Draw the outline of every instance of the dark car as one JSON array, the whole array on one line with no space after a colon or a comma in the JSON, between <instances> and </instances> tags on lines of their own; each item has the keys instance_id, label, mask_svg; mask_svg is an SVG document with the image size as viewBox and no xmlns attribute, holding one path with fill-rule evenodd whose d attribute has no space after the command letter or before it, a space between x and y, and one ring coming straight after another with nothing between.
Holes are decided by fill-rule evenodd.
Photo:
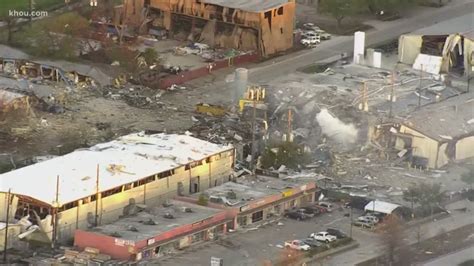
<instances>
[{"instance_id":1,"label":"dark car","mask_svg":"<svg viewBox=\"0 0 474 266\"><path fill-rule=\"evenodd\" d=\"M288 218L294 219L299 221L300 220L305 220L309 218L311 218L310 217L302 212L298 211L289 211L285 213L284 216Z\"/></svg>"},{"instance_id":2,"label":"dark car","mask_svg":"<svg viewBox=\"0 0 474 266\"><path fill-rule=\"evenodd\" d=\"M314 239L315 238L306 238L302 240L304 243L308 245L312 248L318 247L323 245L323 243Z\"/></svg>"},{"instance_id":3,"label":"dark car","mask_svg":"<svg viewBox=\"0 0 474 266\"><path fill-rule=\"evenodd\" d=\"M327 228L326 232L327 232L331 235L333 235L337 237L339 239L345 238L348 236L345 233L337 229L331 228Z\"/></svg>"},{"instance_id":4,"label":"dark car","mask_svg":"<svg viewBox=\"0 0 474 266\"><path fill-rule=\"evenodd\" d=\"M298 209L306 214L312 214L314 216L321 214L321 213L320 209L315 207L310 207L311 206L307 207L300 207L302 208Z\"/></svg>"}]
</instances>

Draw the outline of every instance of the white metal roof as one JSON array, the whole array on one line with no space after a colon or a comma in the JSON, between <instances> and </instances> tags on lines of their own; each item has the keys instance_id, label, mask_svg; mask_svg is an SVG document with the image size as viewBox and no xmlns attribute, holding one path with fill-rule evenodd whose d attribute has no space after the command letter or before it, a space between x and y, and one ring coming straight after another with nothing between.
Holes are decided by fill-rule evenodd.
<instances>
[{"instance_id":1,"label":"white metal roof","mask_svg":"<svg viewBox=\"0 0 474 266\"><path fill-rule=\"evenodd\" d=\"M99 144L88 149L78 150L66 155L5 173L0 175L0 191L7 192L10 188L12 193L27 196L51 205L55 202L57 177L59 175L59 201L60 205L74 201L95 194L96 188L97 165L99 165L99 184L100 192L142 179L146 177L172 169L190 162L203 159L213 154L232 149L232 146L224 146L210 143L187 135L166 134L144 135L142 132L125 136L111 142ZM106 169L111 165L121 165L125 167L122 172L112 172Z\"/></svg>"},{"instance_id":2,"label":"white metal roof","mask_svg":"<svg viewBox=\"0 0 474 266\"><path fill-rule=\"evenodd\" d=\"M396 204L395 204L377 200L373 201L372 201L367 204L364 209L366 211L373 211L386 214L390 214L397 208L401 206Z\"/></svg>"},{"instance_id":3,"label":"white metal roof","mask_svg":"<svg viewBox=\"0 0 474 266\"><path fill-rule=\"evenodd\" d=\"M204 0L203 2L205 3L218 5L220 6L232 8L250 12L260 12L269 10L283 5L289 2L288 0Z\"/></svg>"}]
</instances>

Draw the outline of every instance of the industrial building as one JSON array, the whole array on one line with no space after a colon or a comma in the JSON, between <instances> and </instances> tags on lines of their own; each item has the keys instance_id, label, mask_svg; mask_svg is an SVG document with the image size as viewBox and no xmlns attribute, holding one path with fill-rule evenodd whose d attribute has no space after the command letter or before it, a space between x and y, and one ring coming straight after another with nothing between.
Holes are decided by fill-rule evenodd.
<instances>
[{"instance_id":1,"label":"industrial building","mask_svg":"<svg viewBox=\"0 0 474 266\"><path fill-rule=\"evenodd\" d=\"M260 176L256 178L245 176L238 179L234 182L229 182L206 190L205 193L209 198L209 203L226 208L232 211L234 218L234 226L230 229L236 229L247 226L281 216L286 210L314 202L316 198L317 188L314 181L294 179L283 180L278 178ZM193 195L194 200L198 200L198 195Z\"/></svg>"},{"instance_id":2,"label":"industrial building","mask_svg":"<svg viewBox=\"0 0 474 266\"><path fill-rule=\"evenodd\" d=\"M144 31L143 23L148 29L147 33L167 31L170 36L181 32L186 34L190 40L205 43L213 47L232 48L243 51L256 51L261 56L267 56L290 49L293 45L293 33L295 17L295 0L262 0L258 1L240 0L187 0L183 1L175 0L126 0L123 5L124 23L131 25L140 25L139 30Z\"/></svg>"},{"instance_id":3,"label":"industrial building","mask_svg":"<svg viewBox=\"0 0 474 266\"><path fill-rule=\"evenodd\" d=\"M76 229L82 229L116 221L124 212L124 208L132 202L148 204L157 204L177 195L194 194L232 179L235 154L233 147L213 144L187 135L165 134L146 135L142 132L121 137L113 141L96 145L87 149L78 150L66 155L35 164L0 175L0 191L5 196L0 196L2 211L0 217L4 217L7 204L5 194L10 190L13 196L10 202L10 220L14 217L18 219L29 215L37 225L48 219L55 225L46 233L49 239L68 240L72 238ZM44 224L43 228L52 227Z\"/></svg>"},{"instance_id":4,"label":"industrial building","mask_svg":"<svg viewBox=\"0 0 474 266\"><path fill-rule=\"evenodd\" d=\"M459 96L455 96L439 103L434 103L426 106L419 110L414 112L407 118L393 125L390 131L393 137L394 142L394 146L397 150L401 151L400 156L407 158L411 165L424 168L440 168L452 161L459 161L474 157L474 114L474 95L470 92Z\"/></svg>"},{"instance_id":5,"label":"industrial building","mask_svg":"<svg viewBox=\"0 0 474 266\"><path fill-rule=\"evenodd\" d=\"M245 176L238 179L208 189L202 193L186 196L179 196L172 200L166 201L162 206L150 207L142 206L137 208L142 210L131 214L129 209L135 209L140 204L133 204L129 205L121 218L113 223L89 229L75 230L74 246L82 250L89 248L95 248L101 253L109 255L114 259L135 261L159 257L202 241L213 240L229 231L256 225L280 217L288 209L309 204L315 201L317 189L314 181L294 179L284 180L276 178L260 176L256 178ZM204 195L208 198L205 203L199 201Z\"/></svg>"},{"instance_id":6,"label":"industrial building","mask_svg":"<svg viewBox=\"0 0 474 266\"><path fill-rule=\"evenodd\" d=\"M454 72L463 75L472 76L474 64L474 29L472 25L472 14L467 14L426 28L420 29L412 33L402 35L399 39L398 55L400 63L409 64L414 64L415 69L421 69L426 72L434 74Z\"/></svg>"},{"instance_id":7,"label":"industrial building","mask_svg":"<svg viewBox=\"0 0 474 266\"><path fill-rule=\"evenodd\" d=\"M118 260L137 261L143 259L155 258L206 240L212 240L227 232L227 226L230 226L233 220L229 212L225 210L212 208L175 200L171 200L164 205L134 214L130 214L113 223L87 230L76 230L74 240L74 246L82 250L91 247L98 249L101 253L105 253Z\"/></svg>"}]
</instances>

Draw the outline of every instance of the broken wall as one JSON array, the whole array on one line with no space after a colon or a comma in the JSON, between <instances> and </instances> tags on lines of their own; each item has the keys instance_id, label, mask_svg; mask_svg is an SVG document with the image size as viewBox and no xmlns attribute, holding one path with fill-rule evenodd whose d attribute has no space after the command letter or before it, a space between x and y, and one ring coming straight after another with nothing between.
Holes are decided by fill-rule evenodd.
<instances>
[{"instance_id":1,"label":"broken wall","mask_svg":"<svg viewBox=\"0 0 474 266\"><path fill-rule=\"evenodd\" d=\"M471 77L472 77L474 73L474 68L473 70L474 64L474 40L464 38L464 50L463 55L464 53L464 58L465 74Z\"/></svg>"},{"instance_id":2,"label":"broken wall","mask_svg":"<svg viewBox=\"0 0 474 266\"><path fill-rule=\"evenodd\" d=\"M428 159L428 165L425 167L432 168L438 168L437 164L438 142L424 135L417 131L403 125L402 125L399 132L403 134L412 135L412 142L411 146L413 150L412 152L413 156L416 156ZM397 136L397 140L396 149L403 149L403 145L400 143L404 143L403 139Z\"/></svg>"},{"instance_id":3,"label":"broken wall","mask_svg":"<svg viewBox=\"0 0 474 266\"><path fill-rule=\"evenodd\" d=\"M214 26L210 24L204 28L204 34L200 38L207 41L205 43L212 45L214 43L218 46L243 50L260 50L259 53L264 56L287 50L293 46L293 34L295 10L295 3L291 2L275 9L260 13L255 13L209 4L195 0L150 0L150 7L163 11L163 26L168 30L172 30L172 14L179 14L209 20L216 20L216 23L229 23L238 26L231 34L227 34L212 36ZM258 40L259 32L260 31L260 40ZM143 3L143 0L138 1Z\"/></svg>"},{"instance_id":4,"label":"broken wall","mask_svg":"<svg viewBox=\"0 0 474 266\"><path fill-rule=\"evenodd\" d=\"M421 50L422 42L422 36L420 35L402 35L399 39L398 54L398 58L399 62L406 64L413 64Z\"/></svg>"},{"instance_id":5,"label":"broken wall","mask_svg":"<svg viewBox=\"0 0 474 266\"><path fill-rule=\"evenodd\" d=\"M448 148L448 143L444 143L440 145L438 155L437 164L436 162L437 167L441 167L449 163Z\"/></svg>"},{"instance_id":6,"label":"broken wall","mask_svg":"<svg viewBox=\"0 0 474 266\"><path fill-rule=\"evenodd\" d=\"M126 24L130 24L139 25L144 19L144 0L124 0L123 4L121 7L121 9L116 11L116 16L115 14L116 19L120 17L120 13L123 14L124 23Z\"/></svg>"},{"instance_id":7,"label":"broken wall","mask_svg":"<svg viewBox=\"0 0 474 266\"><path fill-rule=\"evenodd\" d=\"M456 146L455 159L458 160L463 160L465 159L474 157L474 136L471 136L464 138L457 141Z\"/></svg>"},{"instance_id":8,"label":"broken wall","mask_svg":"<svg viewBox=\"0 0 474 266\"><path fill-rule=\"evenodd\" d=\"M293 45L293 31L294 27L295 5L294 1L280 7L260 14L261 32L261 51L263 56L272 54L290 49Z\"/></svg>"}]
</instances>

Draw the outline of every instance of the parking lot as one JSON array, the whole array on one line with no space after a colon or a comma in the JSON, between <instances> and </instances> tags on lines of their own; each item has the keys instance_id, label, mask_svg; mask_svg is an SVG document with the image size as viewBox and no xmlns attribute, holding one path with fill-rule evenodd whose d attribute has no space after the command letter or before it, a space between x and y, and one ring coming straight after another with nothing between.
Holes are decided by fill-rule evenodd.
<instances>
[{"instance_id":1,"label":"parking lot","mask_svg":"<svg viewBox=\"0 0 474 266\"><path fill-rule=\"evenodd\" d=\"M275 261L285 255L283 246L285 241L297 239L303 239L309 236L309 234L324 231L329 227L338 229L350 236L350 224L349 209L335 208L334 212L319 215L308 220L298 221L287 218L283 218L277 222L257 228L249 228L244 232L240 232L230 233L225 241L207 242L187 249L178 254L174 254L170 257L158 259L160 265L210 265L211 257L218 257L223 259L225 265L234 265L238 266L251 265L263 265L264 261L271 260ZM364 243L378 243L378 236L373 232L356 227L353 227L352 234L353 238L358 241ZM363 213L354 209L353 214L354 219Z\"/></svg>"}]
</instances>

